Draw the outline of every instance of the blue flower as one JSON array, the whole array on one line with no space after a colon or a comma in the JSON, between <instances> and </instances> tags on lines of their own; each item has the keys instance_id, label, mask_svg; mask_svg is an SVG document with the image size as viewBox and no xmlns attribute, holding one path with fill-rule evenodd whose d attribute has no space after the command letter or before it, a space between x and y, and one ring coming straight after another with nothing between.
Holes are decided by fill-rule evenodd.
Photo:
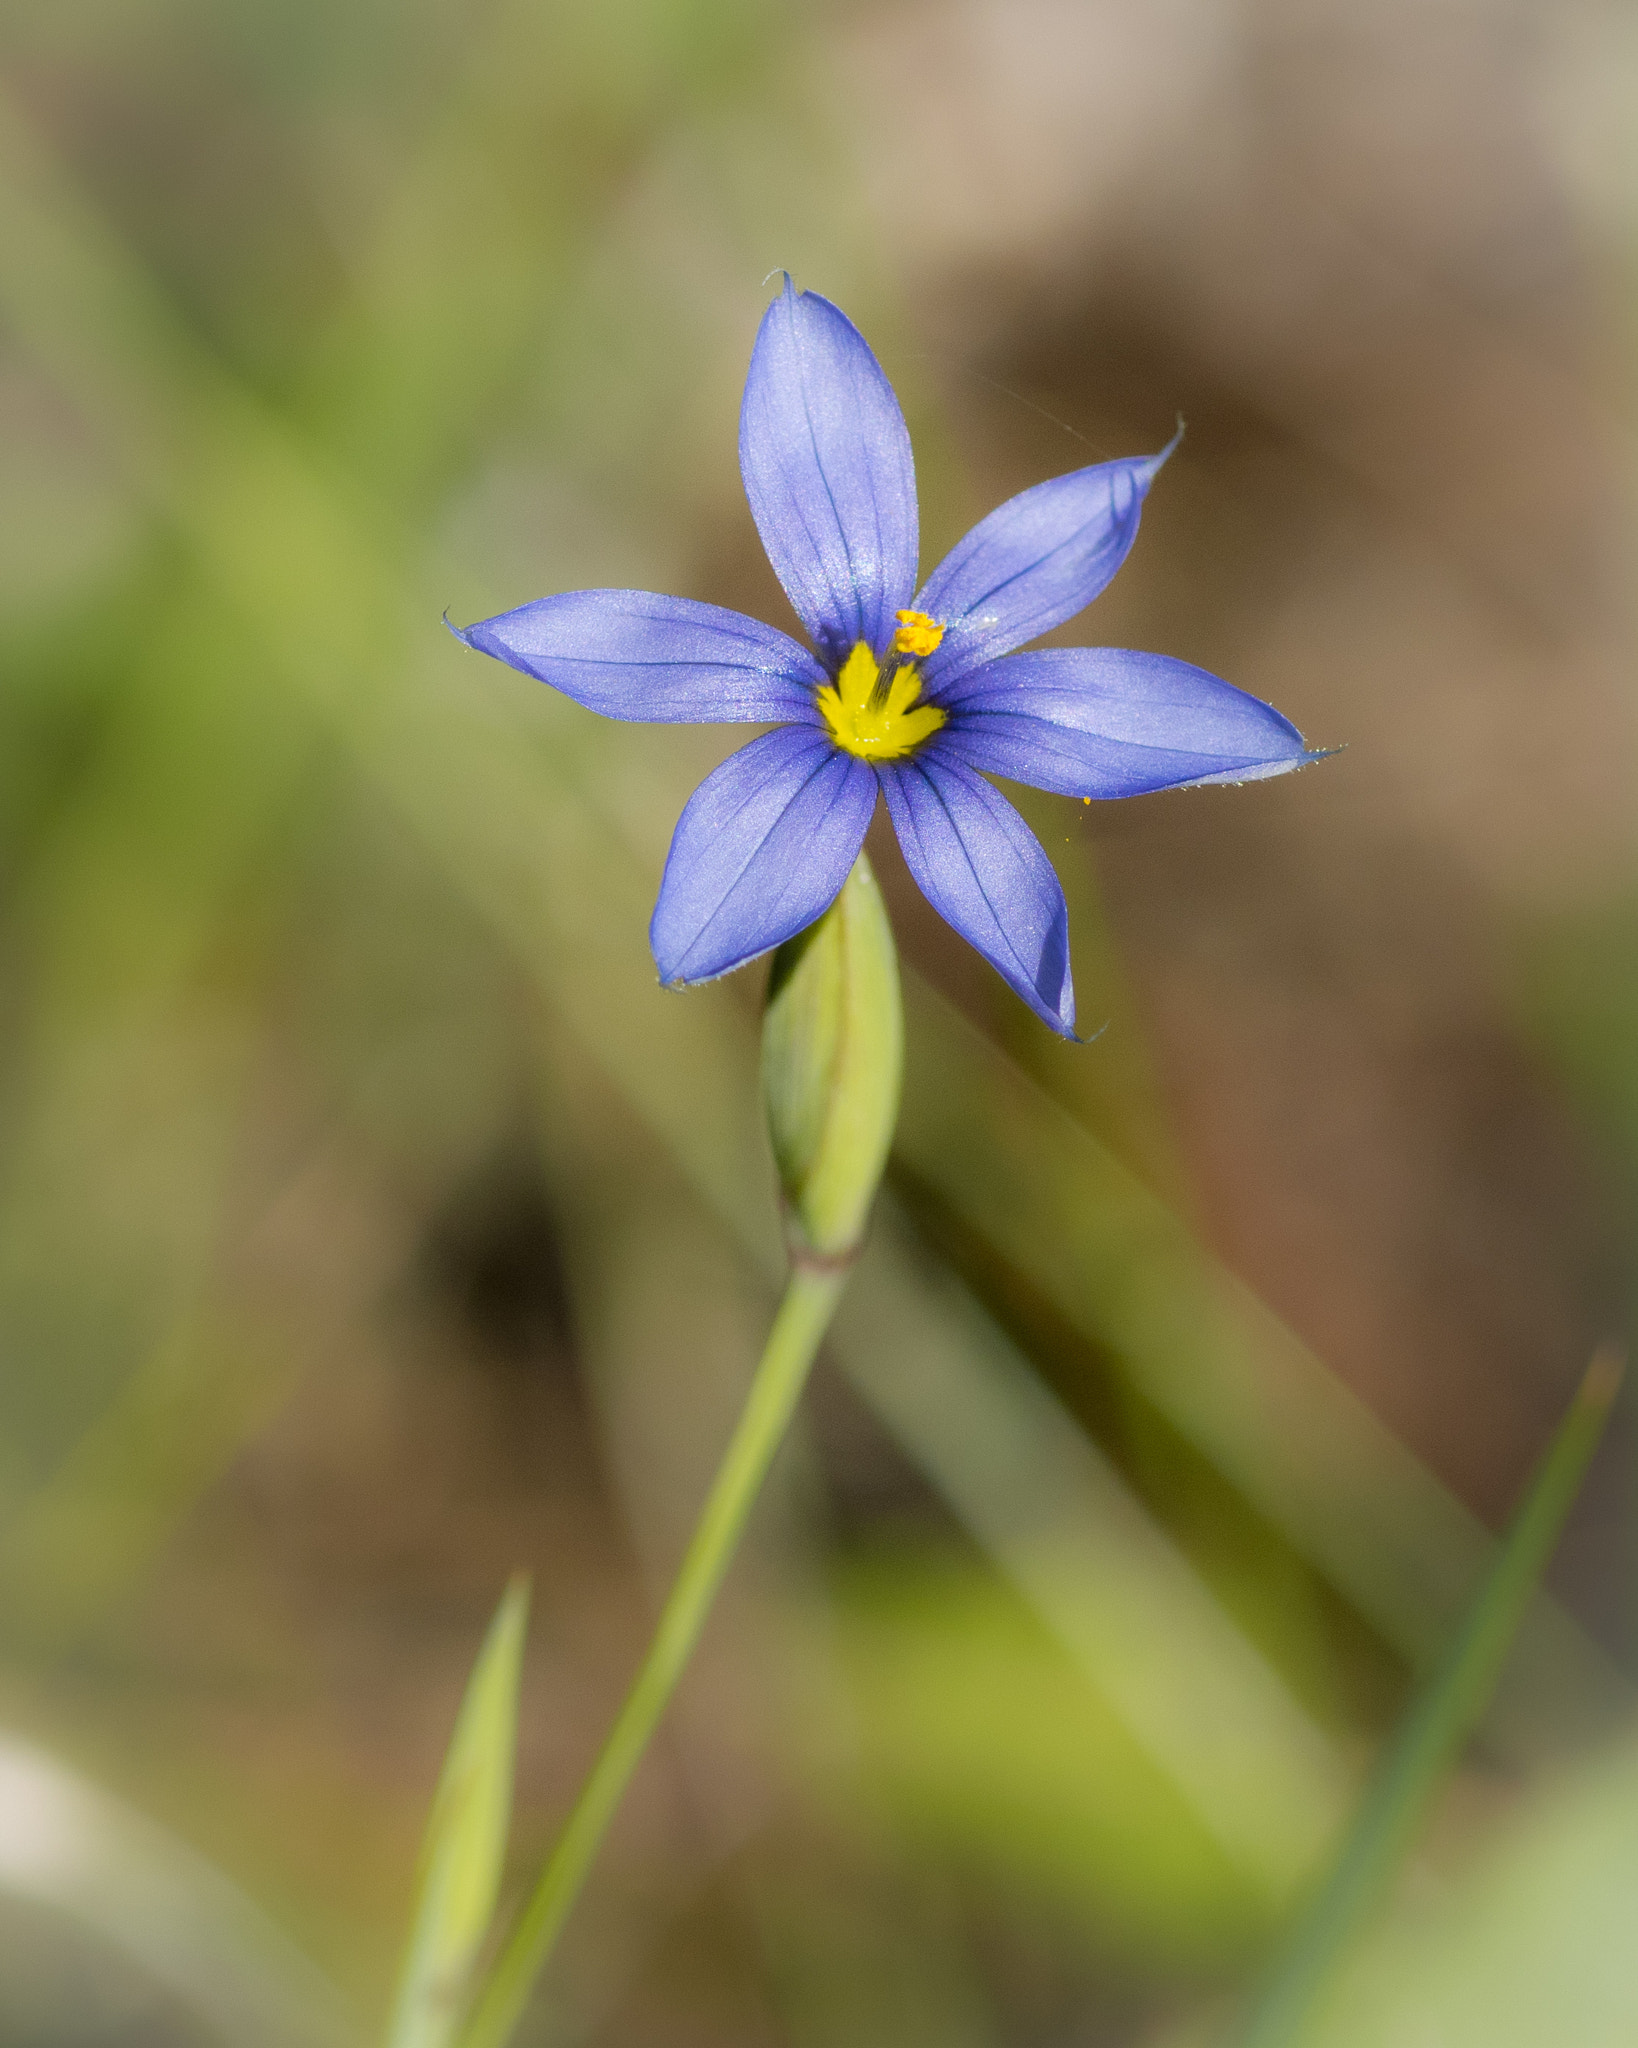
<instances>
[{"instance_id":1,"label":"blue flower","mask_svg":"<svg viewBox=\"0 0 1638 2048\"><path fill-rule=\"evenodd\" d=\"M918 512L910 439L895 394L866 342L837 307L787 280L758 331L740 417L740 464L750 507L771 562L814 644L812 653L772 627L710 604L620 589L556 594L467 628L459 637L609 717L637 721L773 723L702 782L676 827L649 936L663 984L699 983L725 974L802 930L832 903L858 854L880 793L911 872L930 901L1055 1031L1075 1035L1066 908L1061 886L1038 840L986 774L1089 800L1281 774L1313 759L1295 728L1273 708L1195 666L1165 656L1103 648L1013 651L1080 612L1109 582L1135 540L1143 497L1169 452L1088 466L1021 492L976 525L916 592Z\"/></svg>"}]
</instances>

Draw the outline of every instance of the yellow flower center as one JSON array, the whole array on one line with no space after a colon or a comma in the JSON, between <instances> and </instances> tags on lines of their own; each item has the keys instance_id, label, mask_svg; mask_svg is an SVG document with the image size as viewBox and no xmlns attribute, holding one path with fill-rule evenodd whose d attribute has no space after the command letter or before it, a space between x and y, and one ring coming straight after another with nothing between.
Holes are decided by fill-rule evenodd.
<instances>
[{"instance_id":1,"label":"yellow flower center","mask_svg":"<svg viewBox=\"0 0 1638 2048\"><path fill-rule=\"evenodd\" d=\"M819 689L816 701L836 745L863 758L892 759L907 754L946 723L946 714L936 706L919 702L922 679L912 661L901 663L889 674L881 670L868 644L861 641L854 647L834 682Z\"/></svg>"}]
</instances>

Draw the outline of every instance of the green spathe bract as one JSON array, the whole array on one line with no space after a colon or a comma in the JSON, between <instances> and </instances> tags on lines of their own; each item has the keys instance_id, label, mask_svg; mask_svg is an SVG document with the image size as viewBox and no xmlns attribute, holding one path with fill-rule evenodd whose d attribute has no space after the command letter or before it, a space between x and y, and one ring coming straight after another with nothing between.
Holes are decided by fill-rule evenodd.
<instances>
[{"instance_id":1,"label":"green spathe bract","mask_svg":"<svg viewBox=\"0 0 1638 2048\"><path fill-rule=\"evenodd\" d=\"M902 1011L896 953L886 910L868 861L861 853L836 901L820 919L777 951L770 976L763 1036L763 1085L771 1141L784 1193L794 1253L844 1259L857 1248L888 1153L898 1110L903 1054Z\"/></svg>"}]
</instances>

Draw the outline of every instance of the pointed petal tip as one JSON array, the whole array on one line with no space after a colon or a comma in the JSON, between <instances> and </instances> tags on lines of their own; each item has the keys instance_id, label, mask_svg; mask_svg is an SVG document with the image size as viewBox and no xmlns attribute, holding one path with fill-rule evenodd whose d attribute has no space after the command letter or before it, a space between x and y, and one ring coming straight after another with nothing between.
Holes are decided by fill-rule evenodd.
<instances>
[{"instance_id":1,"label":"pointed petal tip","mask_svg":"<svg viewBox=\"0 0 1638 2048\"><path fill-rule=\"evenodd\" d=\"M857 332L856 323L832 300L823 294L810 288L799 287L795 281L794 274L788 267L780 265L769 271L762 280L763 287L776 278L782 280L780 289L775 300L770 302L765 312L772 311L775 305L794 307L805 301L810 301L836 314Z\"/></svg>"},{"instance_id":2,"label":"pointed petal tip","mask_svg":"<svg viewBox=\"0 0 1638 2048\"><path fill-rule=\"evenodd\" d=\"M1054 1011L1050 1000L1039 989L1032 995L1020 988L1017 992L1024 996L1026 1003L1055 1034L1067 1044L1079 1047L1092 1044L1108 1029L1108 1019L1085 1036L1077 1031L1076 1000L1072 982L1066 977L1066 983L1061 992L1060 1007Z\"/></svg>"},{"instance_id":3,"label":"pointed petal tip","mask_svg":"<svg viewBox=\"0 0 1638 2048\"><path fill-rule=\"evenodd\" d=\"M1090 1043L1075 1030L1076 1017L1074 996L1072 986L1064 992L1067 999L1063 1008L1054 1010L1050 999L1038 987L1031 990L1014 981L1013 986L1029 1008L1059 1037L1068 1044L1079 1045Z\"/></svg>"},{"instance_id":4,"label":"pointed petal tip","mask_svg":"<svg viewBox=\"0 0 1638 2048\"><path fill-rule=\"evenodd\" d=\"M1183 441L1186 429L1183 415L1177 414L1175 433L1160 451L1149 457L1143 466L1145 471L1144 484L1145 490Z\"/></svg>"},{"instance_id":5,"label":"pointed petal tip","mask_svg":"<svg viewBox=\"0 0 1638 2048\"><path fill-rule=\"evenodd\" d=\"M1259 764L1243 766L1196 778L1175 786L1185 788L1220 785L1239 786L1296 773L1345 750L1345 745L1319 750L1303 750L1286 757Z\"/></svg>"},{"instance_id":6,"label":"pointed petal tip","mask_svg":"<svg viewBox=\"0 0 1638 2048\"><path fill-rule=\"evenodd\" d=\"M1258 779L1280 774L1300 772L1317 763L1347 751L1348 743L1344 742L1331 747L1316 749L1305 748L1288 760L1272 764Z\"/></svg>"}]
</instances>

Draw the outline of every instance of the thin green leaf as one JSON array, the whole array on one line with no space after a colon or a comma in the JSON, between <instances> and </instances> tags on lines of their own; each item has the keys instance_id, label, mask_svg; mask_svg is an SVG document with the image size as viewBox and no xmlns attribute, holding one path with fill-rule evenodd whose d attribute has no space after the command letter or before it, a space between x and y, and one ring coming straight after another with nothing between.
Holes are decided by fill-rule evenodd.
<instances>
[{"instance_id":1,"label":"thin green leaf","mask_svg":"<svg viewBox=\"0 0 1638 2048\"><path fill-rule=\"evenodd\" d=\"M1235 2038L1235 2048L1284 2048L1300 2039L1335 1970L1404 1862L1436 1790L1485 1707L1599 1441L1622 1376L1624 1360L1608 1346L1597 1353L1455 1638L1387 1750L1330 1877L1298 1924L1256 2005Z\"/></svg>"},{"instance_id":2,"label":"thin green leaf","mask_svg":"<svg viewBox=\"0 0 1638 2048\"><path fill-rule=\"evenodd\" d=\"M472 1969L491 1926L499 1889L510 1821L521 1662L528 1607L528 1581L520 1575L507 1587L473 1670L448 1750L424 1842L414 1926L402 1967L388 2048L442 2048L455 2037Z\"/></svg>"}]
</instances>

